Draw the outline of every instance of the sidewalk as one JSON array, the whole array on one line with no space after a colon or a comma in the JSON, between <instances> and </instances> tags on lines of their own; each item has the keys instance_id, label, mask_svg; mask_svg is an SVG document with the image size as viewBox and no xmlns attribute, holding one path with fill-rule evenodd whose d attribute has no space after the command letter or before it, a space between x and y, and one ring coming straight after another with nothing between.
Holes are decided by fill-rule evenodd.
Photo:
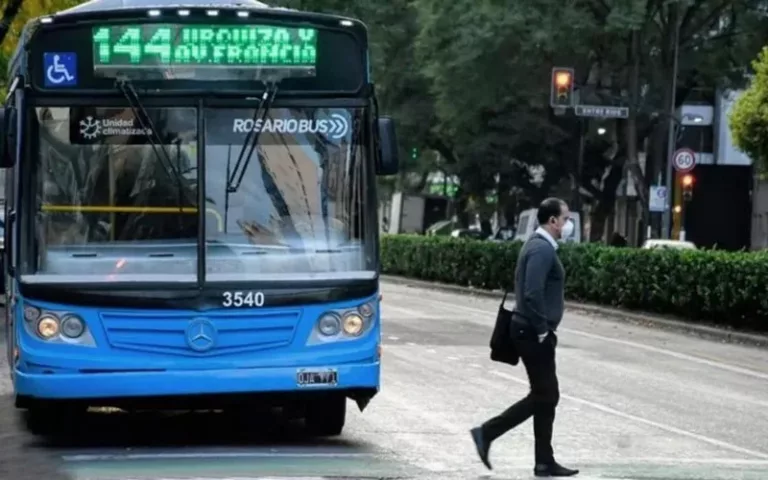
<instances>
[{"instance_id":1,"label":"sidewalk","mask_svg":"<svg viewBox=\"0 0 768 480\"><path fill-rule=\"evenodd\" d=\"M697 324L674 317L642 312L637 312L596 305L570 301L566 301L566 309L576 313L583 313L609 321L628 322L638 325L655 327L684 333L719 342L740 344L758 347L768 347L768 335L756 333L741 332L718 326ZM388 275L381 275L380 280L399 285L412 285L417 287L501 299L503 292L499 290L486 290L474 288ZM511 292L508 297L515 298Z\"/></svg>"}]
</instances>

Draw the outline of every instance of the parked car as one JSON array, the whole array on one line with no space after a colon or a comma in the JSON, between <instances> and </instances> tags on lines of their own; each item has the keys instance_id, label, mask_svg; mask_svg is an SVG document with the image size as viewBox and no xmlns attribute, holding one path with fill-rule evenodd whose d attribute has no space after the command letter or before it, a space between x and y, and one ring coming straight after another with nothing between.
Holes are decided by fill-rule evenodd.
<instances>
[{"instance_id":1,"label":"parked car","mask_svg":"<svg viewBox=\"0 0 768 480\"><path fill-rule=\"evenodd\" d=\"M451 232L450 236L454 238L468 238L481 240L485 238L485 236L481 230L477 229L468 229L456 229Z\"/></svg>"},{"instance_id":2,"label":"parked car","mask_svg":"<svg viewBox=\"0 0 768 480\"><path fill-rule=\"evenodd\" d=\"M691 242L687 241L676 240L656 239L648 239L642 246L643 249L665 248L676 249L696 249L696 245Z\"/></svg>"}]
</instances>

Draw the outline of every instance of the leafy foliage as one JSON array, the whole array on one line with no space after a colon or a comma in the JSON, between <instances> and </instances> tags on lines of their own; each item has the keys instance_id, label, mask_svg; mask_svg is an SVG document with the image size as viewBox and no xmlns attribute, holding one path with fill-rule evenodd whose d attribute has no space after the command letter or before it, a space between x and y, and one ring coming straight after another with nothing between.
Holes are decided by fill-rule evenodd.
<instances>
[{"instance_id":1,"label":"leafy foliage","mask_svg":"<svg viewBox=\"0 0 768 480\"><path fill-rule=\"evenodd\" d=\"M668 111L675 25L680 24L679 104L695 89L708 89L743 76L744 66L768 40L768 18L761 13L759 0L701 0L686 2L659 0L580 0L576 2L503 0L393 0L388 2L329 0L273 0L273 5L357 17L369 25L372 69L382 111L397 120L404 171L393 183L416 190L424 189L428 173L438 171L459 177L459 204L480 206L490 193L520 209L572 181L602 217L611 213L618 183L629 163L643 193L646 189L627 139L634 135L639 146L652 136L647 157L649 168L663 160L667 121L658 113ZM549 71L554 65L574 66L581 103L631 105L638 115L637 122L586 120L584 164L579 167L576 162L582 125L573 116L555 117L549 106ZM75 5L79 0L25 0L1 47L0 64L3 74L23 24L31 18ZM543 167L544 178L535 182L531 167ZM597 123L609 130L606 136L596 134ZM410 152L415 147L421 154L412 159ZM633 62L640 67L633 76Z\"/></svg>"},{"instance_id":2,"label":"leafy foliage","mask_svg":"<svg viewBox=\"0 0 768 480\"><path fill-rule=\"evenodd\" d=\"M744 66L768 39L767 19L757 8L757 0L698 0L694 2L670 2L666 0L583 0L578 2L501 0L470 1L409 0L344 2L339 0L284 0L280 3L295 8L352 15L363 20L370 28L374 76L384 112L397 118L406 170L424 179L425 172L439 170L460 179L459 195L466 205L496 192L502 201L514 201L519 208L552 192L567 178L580 185L586 202L592 203L603 217L610 214L626 164L630 164L641 193L646 191L643 178L627 140L634 135L639 146L652 136L647 155L649 170L662 164L668 121L661 112L669 111L671 70L673 61L675 24L681 25L677 102L682 104L693 89L707 89L742 78ZM554 65L573 66L582 103L631 105L637 114L637 121L631 125L625 120L586 120L584 164L578 169L576 163L581 125L573 116L554 117L549 106L549 71ZM424 154L412 161L408 153L412 147L439 152L439 156ZM544 183L534 183L530 166L544 167ZM633 65L638 64L636 91L632 92ZM596 135L596 125L606 127L609 135Z\"/></svg>"},{"instance_id":3,"label":"leafy foliage","mask_svg":"<svg viewBox=\"0 0 768 480\"><path fill-rule=\"evenodd\" d=\"M675 315L694 321L710 321L752 330L768 331L768 280L768 253L668 250L648 250L610 247L596 244L564 245L558 252L566 270L566 297L573 300ZM515 267L521 243L506 242L502 243L452 238L403 235L390 235L382 238L382 273L486 289L513 288Z\"/></svg>"},{"instance_id":4,"label":"leafy foliage","mask_svg":"<svg viewBox=\"0 0 768 480\"><path fill-rule=\"evenodd\" d=\"M763 171L768 170L768 47L765 47L752 65L755 72L753 81L748 89L738 98L730 114L729 123L735 144L755 161Z\"/></svg>"},{"instance_id":5,"label":"leafy foliage","mask_svg":"<svg viewBox=\"0 0 768 480\"><path fill-rule=\"evenodd\" d=\"M25 24L32 19L69 8L70 8L82 2L78 0L24 0L21 4L20 8L13 18L4 18L3 21L11 23L0 46L0 89L3 96L7 86L7 74L8 64L16 48L20 34ZM11 2L7 1L2 3L4 10Z\"/></svg>"}]
</instances>

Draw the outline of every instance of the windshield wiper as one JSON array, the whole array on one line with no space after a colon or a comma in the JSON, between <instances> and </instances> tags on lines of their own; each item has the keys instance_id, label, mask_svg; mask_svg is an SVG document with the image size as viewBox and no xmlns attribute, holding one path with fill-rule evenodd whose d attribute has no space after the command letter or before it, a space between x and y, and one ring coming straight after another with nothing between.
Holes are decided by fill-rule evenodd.
<instances>
[{"instance_id":1,"label":"windshield wiper","mask_svg":"<svg viewBox=\"0 0 768 480\"><path fill-rule=\"evenodd\" d=\"M270 107L276 96L278 89L277 81L266 84L265 90L252 118L253 126L248 132L242 146L236 162L227 183L227 193L235 193L239 189L255 149L256 149L261 131ZM245 153L246 150L250 146L247 156ZM258 132L256 130L258 125ZM242 162L242 169L240 167Z\"/></svg>"},{"instance_id":2,"label":"windshield wiper","mask_svg":"<svg viewBox=\"0 0 768 480\"><path fill-rule=\"evenodd\" d=\"M196 199L189 198L189 192L183 188L184 179L180 171L176 169L170 157L165 150L161 146L163 142L157 133L157 129L154 123L144 107L130 80L123 78L116 79L116 86L128 101L130 107L134 115L143 129L149 132L149 141L154 153L158 159L170 181L175 181L179 193L178 204L179 212L183 211L184 204L183 200L187 200L188 205L192 206L196 205Z\"/></svg>"}]
</instances>

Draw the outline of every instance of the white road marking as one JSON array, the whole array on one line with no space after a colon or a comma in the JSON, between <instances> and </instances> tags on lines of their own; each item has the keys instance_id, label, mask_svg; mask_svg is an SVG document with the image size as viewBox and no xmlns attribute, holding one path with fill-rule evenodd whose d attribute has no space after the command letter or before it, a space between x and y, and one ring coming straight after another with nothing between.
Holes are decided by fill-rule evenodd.
<instances>
[{"instance_id":1,"label":"white road marking","mask_svg":"<svg viewBox=\"0 0 768 480\"><path fill-rule=\"evenodd\" d=\"M768 380L768 374L744 368L675 351L643 344L631 341L613 338L563 327L559 329L560 331L593 339L616 344L665 355L674 358L712 367L731 372L764 380ZM486 310L435 300L427 300L421 297L420 301L436 304L448 305L452 308L460 309L472 313L487 316L491 320L495 312L490 310Z\"/></svg>"},{"instance_id":2,"label":"white road marking","mask_svg":"<svg viewBox=\"0 0 768 480\"><path fill-rule=\"evenodd\" d=\"M216 477L196 477L192 478L188 477L168 477L158 478L155 480L329 480L333 477L276 477L272 476L266 477L261 476L255 477L222 477L218 476ZM129 477L124 480L139 480L138 478L134 479Z\"/></svg>"},{"instance_id":3,"label":"white road marking","mask_svg":"<svg viewBox=\"0 0 768 480\"><path fill-rule=\"evenodd\" d=\"M687 458L644 457L630 458L623 458L619 461L611 460L605 460L605 464L614 465L618 463L627 464L639 464L658 465L663 464L676 465L680 464L703 465L732 466L755 466L757 467L768 466L768 460L746 459L718 458L702 458L698 459L692 458ZM595 462L590 461L585 463L601 463L599 460Z\"/></svg>"},{"instance_id":4,"label":"white road marking","mask_svg":"<svg viewBox=\"0 0 768 480\"><path fill-rule=\"evenodd\" d=\"M728 442L723 441L678 428L641 417L623 412L601 404L567 394L561 393L561 398L598 410L605 413L649 426L671 433L685 437L738 453L744 454L756 457L761 459L768 460L768 453L758 451L738 446ZM494 375L524 385L528 386L528 381L494 369L488 372Z\"/></svg>"},{"instance_id":5,"label":"white road marking","mask_svg":"<svg viewBox=\"0 0 768 480\"><path fill-rule=\"evenodd\" d=\"M362 458L376 456L372 453L350 453L340 452L336 453L326 452L311 453L269 452L191 452L187 453L175 452L160 452L156 453L103 454L86 454L64 455L61 457L64 461L73 462L107 461L122 460L175 459L198 459L207 458L211 459L224 458Z\"/></svg>"}]
</instances>

